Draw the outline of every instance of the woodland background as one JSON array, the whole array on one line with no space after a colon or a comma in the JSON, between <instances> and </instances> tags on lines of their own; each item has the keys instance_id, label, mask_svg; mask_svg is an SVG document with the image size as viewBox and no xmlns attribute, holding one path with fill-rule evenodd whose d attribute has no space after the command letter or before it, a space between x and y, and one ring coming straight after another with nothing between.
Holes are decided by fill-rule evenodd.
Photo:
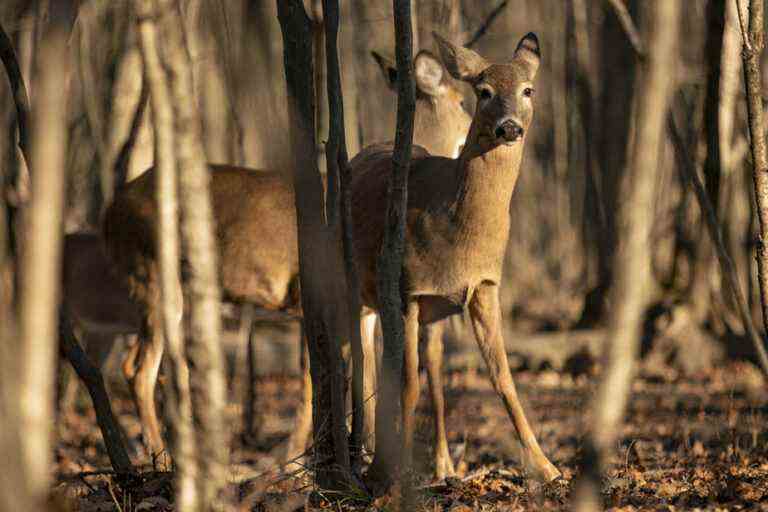
<instances>
[{"instance_id":1,"label":"woodland background","mask_svg":"<svg viewBox=\"0 0 768 512\"><path fill-rule=\"evenodd\" d=\"M766 382L757 367L758 360L722 274L695 195L681 169L688 164L702 178L755 325L762 327L756 260L757 226L741 55L742 39L734 2L723 0L685 0L680 32L668 80L672 89L649 213L652 293L644 318L641 373L633 388L637 392L621 442L623 461L616 463L603 491L611 506L639 506L767 503ZM538 79L535 118L511 211L512 225L503 289L506 341L531 411L547 410L533 422L542 425L545 449L554 450L570 478L576 470L580 432L578 414L593 393L610 315L609 292L616 279L613 261L619 230L617 218L635 116L634 101L643 48L632 42L614 4L625 4L642 37L647 8L645 1L549 0L425 0L413 2L414 49L436 49L431 33L437 31L455 43L465 43L484 28L474 48L492 61L505 61L522 33L537 32L544 57ZM282 41L274 1L181 0L183 20L193 71L194 99L203 119L203 143L209 161L235 163L258 168L285 168L289 161ZM101 208L110 199L114 176L107 172L140 100L141 64L129 1L75 1L77 15L67 40L70 65L67 122L65 232L98 231ZM495 497L517 492L520 497L510 508L564 507L565 495L528 488L518 472L503 469L509 450L492 433L506 418L486 382L477 379L481 361L469 332L459 320L452 322L446 357L455 426L451 434L468 475L480 468L491 469L460 487L438 488L425 506L503 506ZM388 89L370 51L394 55L393 6L385 1L342 0L339 42L348 152L351 157L369 143L394 139L396 94ZM248 466L269 467L271 449L285 432L296 389L299 355L294 326L260 326L256 348L269 439L254 449L239 445L233 462L234 474ZM56 476L61 492L86 507L108 506L107 478L94 483L71 475L102 466L105 457L85 402L59 425ZM38 41L57 0L5 0L0 6L0 22L13 40L34 104L37 86L32 68ZM239 476L240 493L265 510L286 504L275 489L301 496L304 488L280 482L261 485ZM129 177L137 176L153 162L153 137L149 113L145 113L129 166ZM0 159L3 183L25 190L13 135L0 137ZM233 392L243 392L244 344L240 333L225 338ZM0 86L0 125L4 134L14 135L17 124L9 88ZM138 435L120 382L115 382L116 406L129 434ZM319 102L317 134L320 141L328 139L327 103ZM167 482L158 476L156 496L168 498ZM306 2L308 11L320 18L319 2ZM465 106L471 111L475 99L467 87ZM235 418L240 406L231 403L229 413ZM323 84L322 68L315 78Z\"/></svg>"}]
</instances>

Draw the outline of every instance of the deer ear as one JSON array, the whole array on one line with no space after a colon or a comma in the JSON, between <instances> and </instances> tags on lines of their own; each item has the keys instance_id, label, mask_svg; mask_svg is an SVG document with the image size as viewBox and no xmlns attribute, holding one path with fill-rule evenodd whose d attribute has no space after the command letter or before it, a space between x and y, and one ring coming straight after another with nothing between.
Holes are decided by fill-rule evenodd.
<instances>
[{"instance_id":1,"label":"deer ear","mask_svg":"<svg viewBox=\"0 0 768 512\"><path fill-rule=\"evenodd\" d=\"M388 87L392 90L397 90L397 69L395 63L390 59L373 50L371 54L375 60L383 74L383 76Z\"/></svg>"},{"instance_id":2,"label":"deer ear","mask_svg":"<svg viewBox=\"0 0 768 512\"><path fill-rule=\"evenodd\" d=\"M414 64L415 72L415 79L418 89L424 93L431 96L437 96L441 91L441 84L443 77L443 66L434 54L428 51L422 50L416 55Z\"/></svg>"},{"instance_id":3,"label":"deer ear","mask_svg":"<svg viewBox=\"0 0 768 512\"><path fill-rule=\"evenodd\" d=\"M447 70L454 78L472 83L474 82L479 74L489 66L488 62L482 57L471 49L455 45L444 39L437 33L433 32L433 35L437 41L441 56Z\"/></svg>"},{"instance_id":4,"label":"deer ear","mask_svg":"<svg viewBox=\"0 0 768 512\"><path fill-rule=\"evenodd\" d=\"M524 64L528 70L530 80L535 77L539 67L541 55L540 50L539 41L536 35L532 31L523 37L520 41L515 52L515 58Z\"/></svg>"}]
</instances>

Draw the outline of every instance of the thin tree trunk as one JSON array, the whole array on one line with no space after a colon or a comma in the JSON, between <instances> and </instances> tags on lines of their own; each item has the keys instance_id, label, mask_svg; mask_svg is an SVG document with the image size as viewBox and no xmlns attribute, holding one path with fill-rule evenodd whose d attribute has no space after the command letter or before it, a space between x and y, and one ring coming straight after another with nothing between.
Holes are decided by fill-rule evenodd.
<instances>
[{"instance_id":1,"label":"thin tree trunk","mask_svg":"<svg viewBox=\"0 0 768 512\"><path fill-rule=\"evenodd\" d=\"M383 468L388 477L397 476L401 441L398 435L398 419L400 415L400 403L404 342L404 330L403 307L400 287L405 241L405 227L407 204L407 185L410 166L415 106L415 87L413 75L413 60L411 6L409 0L393 0L398 80L397 125L392 171L389 178L386 221L382 246L377 265L377 290L380 316L384 338L384 345L382 361L382 379L379 395L387 399L377 400L376 425L376 454L375 467Z\"/></svg>"},{"instance_id":2,"label":"thin tree trunk","mask_svg":"<svg viewBox=\"0 0 768 512\"><path fill-rule=\"evenodd\" d=\"M746 22L742 14L743 44L742 54L747 95L747 105L753 169L753 176L759 223L757 250L758 276L764 324L768 331L768 248L766 244L768 240L768 152L765 139L763 120L762 89L760 58L764 45L763 21L764 5L762 1L750 0L749 11L748 34L745 29ZM742 3L741 13L745 10Z\"/></svg>"},{"instance_id":3,"label":"thin tree trunk","mask_svg":"<svg viewBox=\"0 0 768 512\"><path fill-rule=\"evenodd\" d=\"M613 286L614 274L613 262L617 243L616 211L619 206L619 186L626 163L626 136L630 127L631 94L635 73L635 52L622 28L620 15L606 14L602 23L602 40L601 63L598 70L603 78L598 82L602 89L598 100L600 107L600 120L595 125L600 127L600 132L592 136L598 138L596 162L599 166L600 184L604 224L599 231L598 256L598 283L587 299L580 323L585 327L593 325L604 318L607 295ZM635 0L630 0L627 4L629 10L639 3Z\"/></svg>"},{"instance_id":4,"label":"thin tree trunk","mask_svg":"<svg viewBox=\"0 0 768 512\"><path fill-rule=\"evenodd\" d=\"M594 401L595 419L584 449L584 474L577 485L577 510L599 510L600 471L605 468L605 461L619 434L628 401L640 339L643 316L651 290L651 257L649 244L652 221L649 215L653 210L653 196L659 170L658 164L665 117L672 84L673 69L681 3L677 0L654 0L648 4L647 56L635 87L637 92L635 136L628 156L629 168L623 184L625 195L618 212L619 246L614 259L616 281L612 291L615 308L611 316L608 338L607 366Z\"/></svg>"},{"instance_id":5,"label":"thin tree trunk","mask_svg":"<svg viewBox=\"0 0 768 512\"><path fill-rule=\"evenodd\" d=\"M219 277L212 206L209 191L210 173L202 146L200 118L194 103L188 100L193 96L193 88L190 57L184 43L178 4L173 0L156 0L159 15L158 28L163 37L161 57L168 72L171 104L174 108L175 148L179 177L179 185L182 247L189 265L187 288L190 333L186 346L186 355L190 365L189 381L190 385L193 419L196 429L195 440L198 458L198 477L197 486L202 510L221 509L220 494L226 483L229 447L225 425L226 388L220 339L221 326Z\"/></svg>"},{"instance_id":6,"label":"thin tree trunk","mask_svg":"<svg viewBox=\"0 0 768 512\"><path fill-rule=\"evenodd\" d=\"M707 21L705 52L707 78L703 106L703 116L702 131L700 135L701 143L707 149L703 165L706 191L715 213L719 214L721 188L720 98L721 82L721 63L725 16L725 0L712 0L707 3L706 14ZM690 298L693 308L695 318L698 323L703 323L712 312L715 281L710 271L715 256L711 238L703 234L706 224L702 213L701 233L698 239L696 257L693 267L693 281Z\"/></svg>"},{"instance_id":7,"label":"thin tree trunk","mask_svg":"<svg viewBox=\"0 0 768 512\"><path fill-rule=\"evenodd\" d=\"M338 47L338 36L340 12L338 0L323 0L323 14L325 29L325 53L327 61L326 71L329 118L329 134L326 150L328 189L328 202L334 200L330 185L333 181L338 184L338 204L335 208L333 203L327 205L328 219L331 228L338 231L343 249L347 288L346 292L349 310L349 334L353 363L352 392L352 429L350 441L350 463L352 468L359 469L362 465L362 447L364 420L363 372L364 366L360 328L360 285L355 261L352 234L351 199L351 177L346 144L345 119Z\"/></svg>"},{"instance_id":8,"label":"thin tree trunk","mask_svg":"<svg viewBox=\"0 0 768 512\"><path fill-rule=\"evenodd\" d=\"M179 510L184 512L198 510L200 506L196 481L199 471L195 454L194 433L191 420L192 410L189 386L189 372L182 354L183 333L179 320L181 309L178 293L179 287L179 252L177 188L177 162L174 141L174 122L166 73L161 62L158 45L158 28L155 21L158 12L153 0L136 0L135 5L140 49L150 93L155 144L155 167L157 171L156 199L159 210L159 221L157 229L160 281L159 299L162 303L164 335L170 358L169 364L165 365L172 377L172 384L168 385L174 440L172 453L176 469L176 503Z\"/></svg>"},{"instance_id":9,"label":"thin tree trunk","mask_svg":"<svg viewBox=\"0 0 768 512\"><path fill-rule=\"evenodd\" d=\"M49 490L52 461L53 397L58 324L57 314L65 175L65 156L67 140L67 66L69 57L66 44L71 13L64 4L51 13L52 24L43 38L35 64L38 101L32 113L32 162L27 163L33 171L29 209L24 215L24 237L22 244L20 303L19 400L21 421L23 464L21 470L26 478L27 490L37 504L34 508L41 509Z\"/></svg>"}]
</instances>

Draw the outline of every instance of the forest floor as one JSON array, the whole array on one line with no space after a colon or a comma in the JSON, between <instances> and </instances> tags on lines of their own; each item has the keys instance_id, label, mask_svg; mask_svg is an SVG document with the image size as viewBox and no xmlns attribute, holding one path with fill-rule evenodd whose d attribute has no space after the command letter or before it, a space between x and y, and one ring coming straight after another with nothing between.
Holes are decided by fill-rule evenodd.
<instances>
[{"instance_id":1,"label":"forest floor","mask_svg":"<svg viewBox=\"0 0 768 512\"><path fill-rule=\"evenodd\" d=\"M758 370L749 363L730 363L704 373L683 377L672 369L643 373L635 380L629 413L603 483L603 500L610 510L768 510L768 390ZM431 511L500 510L566 510L570 508L571 486L578 467L590 400L598 380L594 374L574 376L548 370L516 372L518 388L545 452L561 470L565 479L555 484L541 485L527 478L516 461L512 429L502 404L482 371L451 371L446 377L447 418L449 441L458 477L438 484L430 482L430 451L432 433L427 388L424 381L419 417L415 500L405 509ZM240 406L232 403L229 416L234 446L231 471L233 510L285 511L304 510L394 510L389 497L355 505L351 495L346 503L330 505L314 495L314 502L308 499L311 489L305 470L281 476L274 468L280 444L292 428L293 411L299 399L299 378L262 378L257 385L265 425L254 447L245 447L240 435ZM56 445L55 496L63 497L73 510L93 511L172 510L172 479L167 460L160 458L133 484L124 488L109 475L87 474L109 466L89 403L81 397L73 412L63 416ZM139 427L126 393L115 386L119 397L114 404L136 456L146 459L141 453Z\"/></svg>"}]
</instances>

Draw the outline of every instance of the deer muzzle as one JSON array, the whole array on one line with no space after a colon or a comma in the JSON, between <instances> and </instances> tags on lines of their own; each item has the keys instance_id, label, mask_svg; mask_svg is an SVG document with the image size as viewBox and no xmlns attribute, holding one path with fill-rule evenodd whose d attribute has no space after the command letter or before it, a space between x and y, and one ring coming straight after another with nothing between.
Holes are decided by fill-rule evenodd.
<instances>
[{"instance_id":1,"label":"deer muzzle","mask_svg":"<svg viewBox=\"0 0 768 512\"><path fill-rule=\"evenodd\" d=\"M515 142L523 137L524 131L522 127L513 119L508 118L500 121L495 129L494 134L497 139L501 139L506 142Z\"/></svg>"}]
</instances>

